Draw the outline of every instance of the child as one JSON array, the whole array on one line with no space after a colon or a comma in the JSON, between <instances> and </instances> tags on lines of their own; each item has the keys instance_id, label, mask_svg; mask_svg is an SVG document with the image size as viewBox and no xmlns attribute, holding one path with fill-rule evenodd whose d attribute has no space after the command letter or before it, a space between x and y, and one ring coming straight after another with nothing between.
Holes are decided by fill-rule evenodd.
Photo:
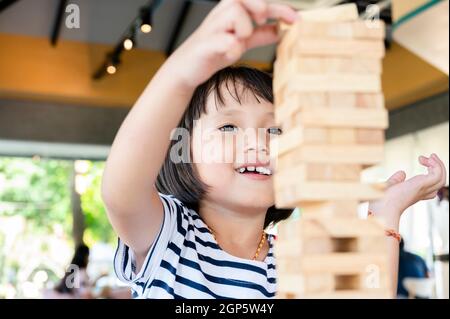
<instances>
[{"instance_id":1,"label":"child","mask_svg":"<svg viewBox=\"0 0 450 319\"><path fill-rule=\"evenodd\" d=\"M275 210L272 186L273 164L270 160L269 140L282 132L274 123L271 78L265 73L247 68L226 68L238 60L246 50L277 41L276 26L265 23L269 19L278 19L290 24L298 18L295 11L283 5L268 4L263 0L222 0L212 11L197 30L181 45L159 70L140 97L121 127L113 144L104 173L102 191L109 218L120 238L115 260L115 270L120 279L131 284L135 298L270 298L276 295L275 259L273 253L273 236L264 233L267 226L289 216L290 212ZM445 168L436 155L421 157L420 162L428 168L429 173L405 181L405 173L399 172L389 179L390 186L384 199L370 205L372 212L387 217L389 228L397 229L400 216L405 209L419 200L434 197L437 191L445 182ZM188 150L178 148L179 139L170 142L169 135L177 125L189 132ZM395 274L398 261L398 242L389 237L393 270ZM243 134L252 129L265 134ZM185 156L183 161L179 162L180 149Z\"/></svg>"}]
</instances>

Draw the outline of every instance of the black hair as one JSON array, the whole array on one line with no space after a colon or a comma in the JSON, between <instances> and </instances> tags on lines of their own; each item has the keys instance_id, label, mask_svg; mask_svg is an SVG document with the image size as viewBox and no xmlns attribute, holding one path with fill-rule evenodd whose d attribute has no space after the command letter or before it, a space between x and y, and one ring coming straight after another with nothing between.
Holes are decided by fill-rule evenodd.
<instances>
[{"instance_id":1,"label":"black hair","mask_svg":"<svg viewBox=\"0 0 450 319\"><path fill-rule=\"evenodd\" d=\"M80 244L76 247L75 252L70 264L72 266L76 266L80 269L86 269L88 264L89 251L89 247L84 244ZM69 272L66 272L64 276L61 280L59 284L55 287L55 290L61 293L67 293L71 294L73 292L73 288L67 286L66 282L67 277L73 273Z\"/></svg>"},{"instance_id":2,"label":"black hair","mask_svg":"<svg viewBox=\"0 0 450 319\"><path fill-rule=\"evenodd\" d=\"M183 115L178 127L187 129L192 137L192 132L195 120L199 119L202 114L206 113L207 99L212 92L216 100L216 105L224 105L223 90L224 85L229 94L241 104L241 96L247 92L253 94L257 101L260 102L260 98L273 104L272 78L270 74L256 69L242 66L224 68L216 73L204 83L197 87L186 110ZM198 212L199 202L207 192L208 188L199 178L192 163L183 161L176 163L170 160L170 149L179 140L172 140L169 149L162 167L157 178L156 185L158 192L165 194L173 195L181 201L188 207ZM264 228L287 218L291 215L293 209L278 209L273 206L267 210L264 224Z\"/></svg>"}]
</instances>

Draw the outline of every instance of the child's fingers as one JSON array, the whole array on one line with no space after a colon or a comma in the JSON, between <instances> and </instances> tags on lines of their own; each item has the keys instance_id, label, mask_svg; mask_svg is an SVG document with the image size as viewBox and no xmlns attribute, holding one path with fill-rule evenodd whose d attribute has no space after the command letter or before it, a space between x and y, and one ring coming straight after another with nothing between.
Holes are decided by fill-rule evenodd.
<instances>
[{"instance_id":1,"label":"child's fingers","mask_svg":"<svg viewBox=\"0 0 450 319\"><path fill-rule=\"evenodd\" d=\"M443 180L443 170L440 164L437 163L434 159L430 159L429 161L431 165L428 169L428 173L429 174L425 175L425 179L424 186L426 190L426 193L432 192L440 188L442 186L440 186Z\"/></svg>"},{"instance_id":2,"label":"child's fingers","mask_svg":"<svg viewBox=\"0 0 450 319\"><path fill-rule=\"evenodd\" d=\"M419 163L425 166L429 167L431 164L429 163L429 159L431 159L424 156L420 155L422 156L419 156Z\"/></svg>"},{"instance_id":3,"label":"child's fingers","mask_svg":"<svg viewBox=\"0 0 450 319\"><path fill-rule=\"evenodd\" d=\"M424 196L423 199L428 200L432 199L436 197L438 192L437 191L433 191L435 192L432 192Z\"/></svg>"},{"instance_id":4,"label":"child's fingers","mask_svg":"<svg viewBox=\"0 0 450 319\"><path fill-rule=\"evenodd\" d=\"M266 1L262 0L240 0L241 2L247 10L258 25L262 25L267 21L268 15L268 5Z\"/></svg>"},{"instance_id":5,"label":"child's fingers","mask_svg":"<svg viewBox=\"0 0 450 319\"><path fill-rule=\"evenodd\" d=\"M221 33L211 39L209 43L208 48L213 50L213 56L225 56L226 63L231 62L231 63L239 58L242 54L245 49L242 43L233 35L229 33Z\"/></svg>"},{"instance_id":6,"label":"child's fingers","mask_svg":"<svg viewBox=\"0 0 450 319\"><path fill-rule=\"evenodd\" d=\"M295 22L299 17L297 11L293 9L288 6L279 4L269 4L268 7L268 17L274 19L281 20L284 22L291 24Z\"/></svg>"},{"instance_id":7,"label":"child's fingers","mask_svg":"<svg viewBox=\"0 0 450 319\"><path fill-rule=\"evenodd\" d=\"M435 183L437 184L442 181L445 183L445 167L441 161L440 160L435 154L433 154L429 157L421 156L419 157L419 161L422 165L426 166L428 170L428 174L426 178L430 181L430 183ZM431 185L427 185L427 187L431 187L434 185L432 184Z\"/></svg>"},{"instance_id":8,"label":"child's fingers","mask_svg":"<svg viewBox=\"0 0 450 319\"><path fill-rule=\"evenodd\" d=\"M406 173L403 171L398 171L395 173L390 177L389 178L386 183L387 183L388 188L389 187L402 182L406 179Z\"/></svg>"},{"instance_id":9,"label":"child's fingers","mask_svg":"<svg viewBox=\"0 0 450 319\"><path fill-rule=\"evenodd\" d=\"M229 12L227 12L227 20L224 24L226 31L231 32L235 34L237 38L242 39L248 38L252 35L254 27L253 26L252 21L248 13L241 5L235 5L231 7Z\"/></svg>"},{"instance_id":10,"label":"child's fingers","mask_svg":"<svg viewBox=\"0 0 450 319\"><path fill-rule=\"evenodd\" d=\"M264 25L266 26L259 27L255 30L251 37L247 40L246 45L247 48L250 49L256 47L267 45L277 42L279 40L279 36L277 31L277 27L274 25Z\"/></svg>"},{"instance_id":11,"label":"child's fingers","mask_svg":"<svg viewBox=\"0 0 450 319\"><path fill-rule=\"evenodd\" d=\"M433 153L431 156L440 166L442 171L442 176L441 183L443 187L446 183L446 181L447 173L445 165L442 161L437 155Z\"/></svg>"},{"instance_id":12,"label":"child's fingers","mask_svg":"<svg viewBox=\"0 0 450 319\"><path fill-rule=\"evenodd\" d=\"M298 18L298 14L296 10L286 5L280 4L276 4L268 3L263 0L224 0L230 2L240 2L245 8L256 22L260 25L265 23L265 21L269 18L280 20L287 23L293 23Z\"/></svg>"},{"instance_id":13,"label":"child's fingers","mask_svg":"<svg viewBox=\"0 0 450 319\"><path fill-rule=\"evenodd\" d=\"M443 168L438 161L434 158L430 156L429 160L428 161L429 165L428 170L430 174L439 175L440 178L442 176Z\"/></svg>"}]
</instances>

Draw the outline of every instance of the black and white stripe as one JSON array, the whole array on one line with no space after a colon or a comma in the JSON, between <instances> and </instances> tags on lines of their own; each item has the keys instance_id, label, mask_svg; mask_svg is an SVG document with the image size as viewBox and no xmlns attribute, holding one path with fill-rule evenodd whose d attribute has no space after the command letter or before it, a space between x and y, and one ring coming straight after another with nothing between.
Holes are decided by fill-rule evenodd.
<instances>
[{"instance_id":1,"label":"black and white stripe","mask_svg":"<svg viewBox=\"0 0 450 319\"><path fill-rule=\"evenodd\" d=\"M228 254L219 247L205 224L196 212L189 209L173 196L159 194L164 206L164 219L157 238L150 248L141 270L136 275L135 268L135 258L131 249L119 239L114 262L114 269L119 279L131 286L134 298L271 298L275 297L276 279L275 259L273 255L273 236L268 234L269 252L264 261L255 261L239 258Z\"/></svg>"}]
</instances>

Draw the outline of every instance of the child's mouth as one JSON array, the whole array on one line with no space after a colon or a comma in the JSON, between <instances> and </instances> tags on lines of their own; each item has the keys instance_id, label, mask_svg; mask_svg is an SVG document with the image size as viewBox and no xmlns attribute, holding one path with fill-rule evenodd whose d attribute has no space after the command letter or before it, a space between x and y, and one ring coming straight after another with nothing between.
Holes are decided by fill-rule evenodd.
<instances>
[{"instance_id":1,"label":"child's mouth","mask_svg":"<svg viewBox=\"0 0 450 319\"><path fill-rule=\"evenodd\" d=\"M272 174L272 170L269 167L265 166L254 166L248 165L250 166L242 166L234 170L238 173L249 178L257 180L265 180L270 178Z\"/></svg>"}]
</instances>

